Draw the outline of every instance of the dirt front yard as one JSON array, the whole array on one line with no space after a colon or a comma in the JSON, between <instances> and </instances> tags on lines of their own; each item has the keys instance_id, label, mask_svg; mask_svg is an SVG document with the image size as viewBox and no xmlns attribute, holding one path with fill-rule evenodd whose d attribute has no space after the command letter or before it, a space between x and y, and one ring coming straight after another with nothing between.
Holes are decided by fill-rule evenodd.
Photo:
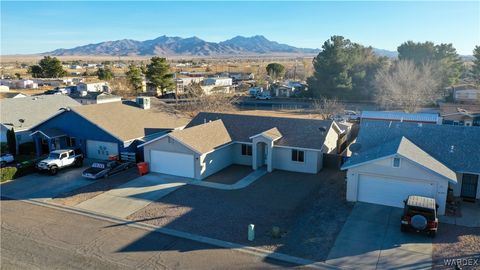
<instances>
[{"instance_id":1,"label":"dirt front yard","mask_svg":"<svg viewBox=\"0 0 480 270\"><path fill-rule=\"evenodd\" d=\"M236 165L232 165L204 179L203 181L218 183L225 184L234 184L251 173L253 172L253 170L251 166Z\"/></svg>"},{"instance_id":2,"label":"dirt front yard","mask_svg":"<svg viewBox=\"0 0 480 270\"><path fill-rule=\"evenodd\" d=\"M275 171L264 176L244 189L228 191L190 185L183 187L164 197L131 215L128 219L135 220L147 220L151 224L188 232L222 240L245 244L288 254L316 260L325 260L336 238L351 210L351 205L345 202L345 187L344 174L340 172L331 170L325 170L315 175L281 171ZM252 243L247 240L247 228L248 224L255 224L256 238ZM281 238L272 237L272 226L279 226Z\"/></svg>"},{"instance_id":3,"label":"dirt front yard","mask_svg":"<svg viewBox=\"0 0 480 270\"><path fill-rule=\"evenodd\" d=\"M114 175L113 175L108 178L104 179L92 180L92 184L88 185L72 191L60 195L52 199L51 202L63 205L74 206L80 203L90 199L125 183L138 177L139 177L138 172L136 168L132 168L128 170Z\"/></svg>"},{"instance_id":4,"label":"dirt front yard","mask_svg":"<svg viewBox=\"0 0 480 270\"><path fill-rule=\"evenodd\" d=\"M476 258L477 265L466 265L461 269L480 269L480 228L473 228L455 225L445 224L441 223L439 227L439 231L436 237L433 241L433 269L453 269L454 267L446 265L448 260L455 259L471 259L472 264Z\"/></svg>"}]
</instances>

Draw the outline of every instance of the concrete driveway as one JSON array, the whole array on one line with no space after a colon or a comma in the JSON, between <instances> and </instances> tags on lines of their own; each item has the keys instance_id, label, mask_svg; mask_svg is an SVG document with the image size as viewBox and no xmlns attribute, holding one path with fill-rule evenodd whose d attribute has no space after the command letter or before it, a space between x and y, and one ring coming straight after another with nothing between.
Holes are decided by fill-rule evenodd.
<instances>
[{"instance_id":1,"label":"concrete driveway","mask_svg":"<svg viewBox=\"0 0 480 270\"><path fill-rule=\"evenodd\" d=\"M169 194L186 183L170 183L162 181L162 179L157 177L146 177L150 175L137 178L117 187L76 205L76 208L78 208L115 217L124 218L146 206L153 201Z\"/></svg>"},{"instance_id":2,"label":"concrete driveway","mask_svg":"<svg viewBox=\"0 0 480 270\"><path fill-rule=\"evenodd\" d=\"M92 181L85 179L80 175L87 166L88 162L86 162L86 165L81 168L67 168L59 171L57 175L53 176L46 173L35 173L27 175L1 185L1 196L13 199L49 199L61 194L92 183Z\"/></svg>"},{"instance_id":3,"label":"concrete driveway","mask_svg":"<svg viewBox=\"0 0 480 270\"><path fill-rule=\"evenodd\" d=\"M337 238L334 247L331 249L326 262L333 265L348 269L430 269L432 262L432 239L425 234L407 233L401 233L399 222L403 209L364 203L356 203L355 206Z\"/></svg>"}]
</instances>

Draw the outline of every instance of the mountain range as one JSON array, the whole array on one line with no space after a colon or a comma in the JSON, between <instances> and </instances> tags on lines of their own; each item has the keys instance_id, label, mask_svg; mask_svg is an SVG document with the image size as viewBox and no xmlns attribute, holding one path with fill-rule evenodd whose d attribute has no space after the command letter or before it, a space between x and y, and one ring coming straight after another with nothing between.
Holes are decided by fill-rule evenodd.
<instances>
[{"instance_id":1,"label":"mountain range","mask_svg":"<svg viewBox=\"0 0 480 270\"><path fill-rule=\"evenodd\" d=\"M220 42L208 42L196 37L183 38L179 37L169 37L164 35L151 40L140 41L129 39L125 39L113 41L109 41L81 46L69 49L58 49L43 54L58 56L80 55L101 56L147 56L151 55L170 56L226 56L259 55L292 54L303 55L315 55L320 51L319 49L305 48L299 48L269 40L263 36L259 35L248 37L239 36ZM396 52L378 49L373 49L380 56L396 57Z\"/></svg>"}]
</instances>

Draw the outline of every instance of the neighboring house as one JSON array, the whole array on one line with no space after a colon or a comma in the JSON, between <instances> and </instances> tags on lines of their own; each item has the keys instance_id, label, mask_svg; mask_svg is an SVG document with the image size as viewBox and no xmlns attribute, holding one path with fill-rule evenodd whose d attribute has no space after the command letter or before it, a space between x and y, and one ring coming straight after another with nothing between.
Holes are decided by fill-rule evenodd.
<instances>
[{"instance_id":1,"label":"neighboring house","mask_svg":"<svg viewBox=\"0 0 480 270\"><path fill-rule=\"evenodd\" d=\"M182 118L171 114L138 108L117 102L111 103L88 105L74 107L60 111L56 115L32 128L32 135L36 144L36 150L38 155L66 147L80 148L87 158L100 159L106 159L111 155L118 155L122 152L137 152L141 155L140 149L137 150L137 145L147 140L184 126L188 123L188 119Z\"/></svg>"},{"instance_id":2,"label":"neighboring house","mask_svg":"<svg viewBox=\"0 0 480 270\"><path fill-rule=\"evenodd\" d=\"M295 89L296 88L285 85L272 85L271 88L275 94L276 97L289 97L294 95Z\"/></svg>"},{"instance_id":3,"label":"neighboring house","mask_svg":"<svg viewBox=\"0 0 480 270\"><path fill-rule=\"evenodd\" d=\"M361 116L361 121L366 120L394 121L395 122L410 122L430 124L441 124L441 119L438 114L428 113L411 113L391 111L362 111Z\"/></svg>"},{"instance_id":4,"label":"neighboring house","mask_svg":"<svg viewBox=\"0 0 480 270\"><path fill-rule=\"evenodd\" d=\"M255 78L254 74L253 73L245 72L232 72L228 73L222 73L221 76L228 77L232 79L234 81L243 81L254 80Z\"/></svg>"},{"instance_id":5,"label":"neighboring house","mask_svg":"<svg viewBox=\"0 0 480 270\"><path fill-rule=\"evenodd\" d=\"M460 85L462 86L458 86L452 87L453 91L453 98L455 102L464 103L480 103L480 90L475 87L471 85Z\"/></svg>"},{"instance_id":6,"label":"neighboring house","mask_svg":"<svg viewBox=\"0 0 480 270\"><path fill-rule=\"evenodd\" d=\"M181 94L185 93L185 86L189 86L195 83L199 84L202 82L204 78L202 77L178 77L175 79L176 85L176 94Z\"/></svg>"},{"instance_id":7,"label":"neighboring house","mask_svg":"<svg viewBox=\"0 0 480 270\"><path fill-rule=\"evenodd\" d=\"M69 96L71 97L83 105L95 104L99 104L113 102L121 102L122 98L119 96L104 92L87 92L85 91L79 92L78 91L74 93Z\"/></svg>"},{"instance_id":8,"label":"neighboring house","mask_svg":"<svg viewBox=\"0 0 480 270\"><path fill-rule=\"evenodd\" d=\"M143 144L145 161L149 162L150 170L155 172L198 179L203 179L215 173L232 164L250 165L255 170L264 166L270 172L275 169L308 173L316 173L322 169L323 163L323 154L328 153L336 153L338 137L344 132L332 121L309 119L287 118L215 113L200 113L182 130L177 130L147 142Z\"/></svg>"},{"instance_id":9,"label":"neighboring house","mask_svg":"<svg viewBox=\"0 0 480 270\"><path fill-rule=\"evenodd\" d=\"M61 108L80 106L79 103L67 96L59 95L40 95L42 96L14 98L9 98L0 100L1 122L1 134L2 142L7 142L4 140L6 130L13 128L15 132L16 136L17 145L33 140L30 136L30 129L36 125L56 114Z\"/></svg>"},{"instance_id":10,"label":"neighboring house","mask_svg":"<svg viewBox=\"0 0 480 270\"><path fill-rule=\"evenodd\" d=\"M93 92L110 92L110 90L107 82L88 83L84 83L82 82L77 84L77 91L82 92L80 91Z\"/></svg>"},{"instance_id":11,"label":"neighboring house","mask_svg":"<svg viewBox=\"0 0 480 270\"><path fill-rule=\"evenodd\" d=\"M231 86L232 84L232 78L224 77L208 77L210 78L205 78L203 81L203 85L208 86Z\"/></svg>"},{"instance_id":12,"label":"neighboring house","mask_svg":"<svg viewBox=\"0 0 480 270\"><path fill-rule=\"evenodd\" d=\"M445 214L447 195L450 187L453 191L453 196L461 197L474 200L480 198L480 186L479 182L480 168L480 127L467 127L447 125L427 125L419 123L415 123L376 121L363 121L360 127L360 132L355 145L349 148L354 152L341 169L347 170L347 201L360 201L397 207L403 207L403 201L409 195L419 195L435 198L439 206L438 214Z\"/></svg>"},{"instance_id":13,"label":"neighboring house","mask_svg":"<svg viewBox=\"0 0 480 270\"><path fill-rule=\"evenodd\" d=\"M7 86L12 89L33 89L38 88L38 84L36 83L32 80L25 79L17 80L7 80L4 79L0 80L0 85L4 85Z\"/></svg>"},{"instance_id":14,"label":"neighboring house","mask_svg":"<svg viewBox=\"0 0 480 270\"><path fill-rule=\"evenodd\" d=\"M480 126L480 105L468 104L463 104L442 103L440 106L440 114L443 120L443 124L459 125L472 126Z\"/></svg>"}]
</instances>

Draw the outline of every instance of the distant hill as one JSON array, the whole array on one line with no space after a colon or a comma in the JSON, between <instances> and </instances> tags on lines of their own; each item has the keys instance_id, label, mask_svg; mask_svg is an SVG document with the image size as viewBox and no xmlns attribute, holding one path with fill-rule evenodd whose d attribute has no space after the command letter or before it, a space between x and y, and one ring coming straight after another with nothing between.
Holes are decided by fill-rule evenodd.
<instances>
[{"instance_id":1,"label":"distant hill","mask_svg":"<svg viewBox=\"0 0 480 270\"><path fill-rule=\"evenodd\" d=\"M176 37L161 36L153 40L139 41L128 39L91 44L68 49L58 49L44 54L59 56L76 55L100 55L117 56L174 55L196 56L239 55L264 54L289 53L294 54L317 54L319 49L299 48L269 40L262 36L257 35L252 37L246 37L238 36L228 40L218 43L205 41L197 37L184 38Z\"/></svg>"},{"instance_id":2,"label":"distant hill","mask_svg":"<svg viewBox=\"0 0 480 270\"><path fill-rule=\"evenodd\" d=\"M289 45L271 41L261 35L249 37L238 36L218 43L205 41L197 37L182 38L180 37L169 37L164 35L151 40L139 41L130 39L126 39L90 44L68 49L57 49L53 51L44 53L44 55L63 56L146 56L154 55L167 56L228 56L290 54L315 56L320 51L319 49L305 48L300 48ZM374 48L374 52L378 55L393 58L397 57L397 52Z\"/></svg>"}]
</instances>

